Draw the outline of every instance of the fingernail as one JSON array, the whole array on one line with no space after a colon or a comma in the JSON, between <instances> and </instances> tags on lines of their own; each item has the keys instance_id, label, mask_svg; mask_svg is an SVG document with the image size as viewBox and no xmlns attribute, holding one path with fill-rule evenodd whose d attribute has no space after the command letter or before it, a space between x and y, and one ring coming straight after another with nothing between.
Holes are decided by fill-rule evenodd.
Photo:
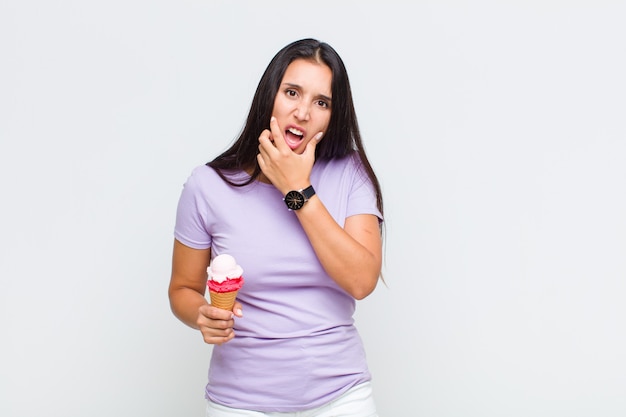
<instances>
[{"instance_id":1,"label":"fingernail","mask_svg":"<svg viewBox=\"0 0 626 417\"><path fill-rule=\"evenodd\" d=\"M236 312L237 315L242 316L243 314L241 309L237 309Z\"/></svg>"},{"instance_id":2,"label":"fingernail","mask_svg":"<svg viewBox=\"0 0 626 417\"><path fill-rule=\"evenodd\" d=\"M316 135L315 140L319 142L323 137L324 136L324 132L320 132Z\"/></svg>"},{"instance_id":3,"label":"fingernail","mask_svg":"<svg viewBox=\"0 0 626 417\"><path fill-rule=\"evenodd\" d=\"M276 119L273 115L270 120L270 122L274 122Z\"/></svg>"}]
</instances>

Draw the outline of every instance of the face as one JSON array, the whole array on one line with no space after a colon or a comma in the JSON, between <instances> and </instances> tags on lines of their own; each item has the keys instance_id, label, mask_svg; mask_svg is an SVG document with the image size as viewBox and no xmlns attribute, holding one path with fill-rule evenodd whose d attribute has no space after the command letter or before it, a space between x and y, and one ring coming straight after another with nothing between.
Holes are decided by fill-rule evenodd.
<instances>
[{"instance_id":1,"label":"face","mask_svg":"<svg viewBox=\"0 0 626 417\"><path fill-rule=\"evenodd\" d=\"M332 99L331 89L332 75L331 69L326 65L303 59L296 59L288 66L283 78L274 102L273 115L277 120L287 144L294 152L301 154L310 140L320 132L326 132L330 120Z\"/></svg>"}]
</instances>

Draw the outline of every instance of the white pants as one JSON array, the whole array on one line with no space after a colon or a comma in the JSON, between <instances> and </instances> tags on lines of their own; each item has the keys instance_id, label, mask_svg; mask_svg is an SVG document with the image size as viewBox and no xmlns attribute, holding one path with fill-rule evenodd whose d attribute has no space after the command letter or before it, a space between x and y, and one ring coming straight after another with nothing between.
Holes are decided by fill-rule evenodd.
<instances>
[{"instance_id":1,"label":"white pants","mask_svg":"<svg viewBox=\"0 0 626 417\"><path fill-rule=\"evenodd\" d=\"M299 412L271 412L267 413L240 409L236 409L220 405L207 400L206 417L378 417L372 394L372 387L370 382L366 382L358 385L349 390L340 397L321 407Z\"/></svg>"}]
</instances>

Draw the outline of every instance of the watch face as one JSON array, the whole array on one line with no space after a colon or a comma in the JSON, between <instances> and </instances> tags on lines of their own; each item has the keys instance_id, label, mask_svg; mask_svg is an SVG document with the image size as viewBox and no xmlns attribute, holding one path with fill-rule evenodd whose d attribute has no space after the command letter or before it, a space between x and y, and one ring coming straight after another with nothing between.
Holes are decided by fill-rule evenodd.
<instances>
[{"instance_id":1,"label":"watch face","mask_svg":"<svg viewBox=\"0 0 626 417\"><path fill-rule=\"evenodd\" d=\"M304 196L300 192L296 191L289 191L285 196L284 200L287 206L291 210L296 210L301 209L305 202Z\"/></svg>"}]
</instances>

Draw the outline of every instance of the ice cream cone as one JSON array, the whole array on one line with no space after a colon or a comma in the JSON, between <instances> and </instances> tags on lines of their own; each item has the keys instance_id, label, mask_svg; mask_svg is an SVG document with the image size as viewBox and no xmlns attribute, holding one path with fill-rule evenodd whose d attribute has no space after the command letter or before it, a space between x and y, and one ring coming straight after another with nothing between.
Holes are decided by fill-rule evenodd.
<instances>
[{"instance_id":1,"label":"ice cream cone","mask_svg":"<svg viewBox=\"0 0 626 417\"><path fill-rule=\"evenodd\" d=\"M210 291L210 297L211 305L218 308L227 310L231 311L234 305L235 301L238 291L225 292L221 293Z\"/></svg>"}]
</instances>

